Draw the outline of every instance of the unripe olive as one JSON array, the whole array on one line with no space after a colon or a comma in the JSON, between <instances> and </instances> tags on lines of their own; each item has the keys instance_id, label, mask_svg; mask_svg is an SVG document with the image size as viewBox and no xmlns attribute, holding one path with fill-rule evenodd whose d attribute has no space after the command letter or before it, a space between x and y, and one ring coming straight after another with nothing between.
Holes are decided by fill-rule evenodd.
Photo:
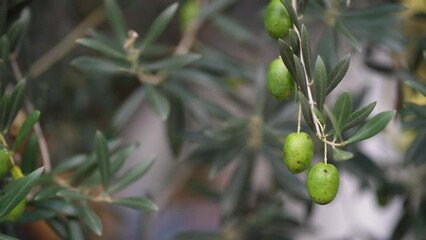
<instances>
[{"instance_id":1,"label":"unripe olive","mask_svg":"<svg viewBox=\"0 0 426 240\"><path fill-rule=\"evenodd\" d=\"M268 33L271 37L276 39L285 37L288 34L289 30L292 26L292 22L290 17L287 11L283 5L280 0L271 0L266 9L264 17L264 25Z\"/></svg>"},{"instance_id":2,"label":"unripe olive","mask_svg":"<svg viewBox=\"0 0 426 240\"><path fill-rule=\"evenodd\" d=\"M193 19L197 16L200 11L200 4L198 0L186 0L182 5L180 9L179 19L180 21L181 30L184 31L188 26Z\"/></svg>"},{"instance_id":3,"label":"unripe olive","mask_svg":"<svg viewBox=\"0 0 426 240\"><path fill-rule=\"evenodd\" d=\"M8 168L9 156L9 152L7 148L5 146L1 145L0 146L0 178L5 177L7 173Z\"/></svg>"},{"instance_id":4,"label":"unripe olive","mask_svg":"<svg viewBox=\"0 0 426 240\"><path fill-rule=\"evenodd\" d=\"M282 101L289 99L294 89L294 82L288 70L284 64L281 58L276 58L278 59L273 60L269 66L267 74L267 79L268 87L270 94L274 96L277 99Z\"/></svg>"},{"instance_id":5,"label":"unripe olive","mask_svg":"<svg viewBox=\"0 0 426 240\"><path fill-rule=\"evenodd\" d=\"M295 132L288 135L285 140L283 149L284 161L290 172L295 173L299 173L303 171L309 167L312 161L314 150L314 148L312 140L308 134L304 132L296 133Z\"/></svg>"},{"instance_id":6,"label":"unripe olive","mask_svg":"<svg viewBox=\"0 0 426 240\"><path fill-rule=\"evenodd\" d=\"M339 186L339 176L338 171L334 165L330 164L320 163L316 163L310 170L308 176L307 182L308 192L312 200L317 203L323 205L327 204L334 200L338 190Z\"/></svg>"}]
</instances>

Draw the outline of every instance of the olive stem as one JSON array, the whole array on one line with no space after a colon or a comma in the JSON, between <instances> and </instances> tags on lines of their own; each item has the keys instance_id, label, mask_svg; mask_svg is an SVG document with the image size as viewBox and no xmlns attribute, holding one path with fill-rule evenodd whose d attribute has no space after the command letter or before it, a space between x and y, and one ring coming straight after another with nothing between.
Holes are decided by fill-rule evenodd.
<instances>
[{"instance_id":1,"label":"olive stem","mask_svg":"<svg viewBox=\"0 0 426 240\"><path fill-rule=\"evenodd\" d=\"M301 109L302 111L301 107L301 103L299 103L298 118L297 133L300 133L301 127Z\"/></svg>"},{"instance_id":2,"label":"olive stem","mask_svg":"<svg viewBox=\"0 0 426 240\"><path fill-rule=\"evenodd\" d=\"M327 156L327 149L328 145L326 141L324 141L324 162L326 166L327 164L327 159L328 161Z\"/></svg>"}]
</instances>

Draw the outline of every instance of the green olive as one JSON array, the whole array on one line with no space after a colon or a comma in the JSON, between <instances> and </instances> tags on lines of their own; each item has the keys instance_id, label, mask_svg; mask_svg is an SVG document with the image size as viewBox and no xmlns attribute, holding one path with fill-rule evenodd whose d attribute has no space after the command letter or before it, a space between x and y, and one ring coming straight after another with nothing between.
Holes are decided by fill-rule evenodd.
<instances>
[{"instance_id":1,"label":"green olive","mask_svg":"<svg viewBox=\"0 0 426 240\"><path fill-rule=\"evenodd\" d=\"M278 59L273 60L269 66L267 74L267 79L268 87L270 94L274 96L277 99L282 101L284 100L288 100L292 94L294 90L294 82L288 70L284 64L281 58L276 58Z\"/></svg>"},{"instance_id":2,"label":"green olive","mask_svg":"<svg viewBox=\"0 0 426 240\"><path fill-rule=\"evenodd\" d=\"M0 178L5 177L7 173L8 168L9 156L10 156L9 153L8 149L6 147L2 145L0 145Z\"/></svg>"},{"instance_id":3,"label":"green olive","mask_svg":"<svg viewBox=\"0 0 426 240\"><path fill-rule=\"evenodd\" d=\"M186 0L182 5L180 9L179 16L180 24L182 32L183 30L184 32L194 18L199 14L200 10L200 5L198 0Z\"/></svg>"},{"instance_id":4,"label":"green olive","mask_svg":"<svg viewBox=\"0 0 426 240\"><path fill-rule=\"evenodd\" d=\"M314 150L313 144L312 140L308 134L304 132L298 133L291 133L287 136L285 140L283 149L284 161L290 172L295 173L299 173L307 169L310 165L312 161Z\"/></svg>"},{"instance_id":5,"label":"green olive","mask_svg":"<svg viewBox=\"0 0 426 240\"><path fill-rule=\"evenodd\" d=\"M280 0L271 0L266 9L264 17L264 25L268 33L272 38L276 39L285 37L288 34L289 30L292 26L292 22L290 17L287 11L283 5Z\"/></svg>"},{"instance_id":6,"label":"green olive","mask_svg":"<svg viewBox=\"0 0 426 240\"><path fill-rule=\"evenodd\" d=\"M333 164L318 163L313 166L309 172L307 182L308 192L312 200L317 203L323 205L327 204L333 201L338 191L339 185L339 176L337 168Z\"/></svg>"}]
</instances>

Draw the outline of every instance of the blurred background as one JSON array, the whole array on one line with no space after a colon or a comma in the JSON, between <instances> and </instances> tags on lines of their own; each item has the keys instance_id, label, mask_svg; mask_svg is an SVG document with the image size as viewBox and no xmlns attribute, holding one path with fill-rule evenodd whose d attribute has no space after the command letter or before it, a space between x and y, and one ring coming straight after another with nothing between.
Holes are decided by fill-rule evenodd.
<instances>
[{"instance_id":1,"label":"blurred background","mask_svg":"<svg viewBox=\"0 0 426 240\"><path fill-rule=\"evenodd\" d=\"M16 7L16 17L29 17L27 37L22 45L18 60L28 79L30 97L35 107L42 112L41 122L47 138L50 154L54 164L76 153L91 151L96 129L108 130L108 136L118 136L126 143L139 142L140 146L127 163L128 168L145 156L156 154L157 161L145 177L120 194L149 195L161 209L154 213L143 213L118 207L112 209L101 206L96 208L105 226L104 239L152 239L157 240L180 239L426 239L426 213L426 116L424 91L426 78L426 4L424 0L307 1L302 20L309 30L313 54L321 54L329 68L348 53L352 54L350 68L343 81L329 97L329 103L334 102L340 92L347 90L354 95L354 106L360 107L377 100L373 114L386 110L396 109L399 113L383 132L373 138L349 148L355 155L353 159L335 164L340 170L341 183L336 199L327 206L314 205L309 199L305 187L306 173L292 176L281 163L279 150L286 135L297 128L297 106L292 102L278 102L267 94L265 81L268 64L280 55L277 40L270 38L264 28L263 16L268 0L207 0L193 1L201 15L194 14L194 41L187 50L202 57L185 68L172 71L158 87L170 102L171 110L167 120L163 120L142 95L120 126L109 129L111 119L115 119L116 113L132 96L137 98L142 89L140 81L129 75L88 74L70 63L79 56L100 56L88 48L77 44L75 40L87 36L93 28L114 42L113 30L105 17L102 0L30 0ZM128 29L134 30L142 40L156 17L176 1L164 0L118 0ZM156 41L140 58L146 63L168 56L187 33L179 15L187 1L178 1L180 5L177 14ZM263 147L246 150L238 141L252 137L261 124ZM346 25L350 33L338 28L331 20L334 13ZM322 160L320 143L316 141L316 163Z\"/></svg>"}]
</instances>

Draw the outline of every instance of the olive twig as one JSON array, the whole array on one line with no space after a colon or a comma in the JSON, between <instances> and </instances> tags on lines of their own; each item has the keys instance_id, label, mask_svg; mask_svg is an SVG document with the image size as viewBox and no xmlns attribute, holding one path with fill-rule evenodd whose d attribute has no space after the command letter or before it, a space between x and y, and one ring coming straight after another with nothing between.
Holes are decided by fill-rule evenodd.
<instances>
[{"instance_id":1,"label":"olive twig","mask_svg":"<svg viewBox=\"0 0 426 240\"><path fill-rule=\"evenodd\" d=\"M301 127L301 113L302 109L301 107L301 103L299 104L298 115L298 122L297 129L297 133L300 133Z\"/></svg>"}]
</instances>

